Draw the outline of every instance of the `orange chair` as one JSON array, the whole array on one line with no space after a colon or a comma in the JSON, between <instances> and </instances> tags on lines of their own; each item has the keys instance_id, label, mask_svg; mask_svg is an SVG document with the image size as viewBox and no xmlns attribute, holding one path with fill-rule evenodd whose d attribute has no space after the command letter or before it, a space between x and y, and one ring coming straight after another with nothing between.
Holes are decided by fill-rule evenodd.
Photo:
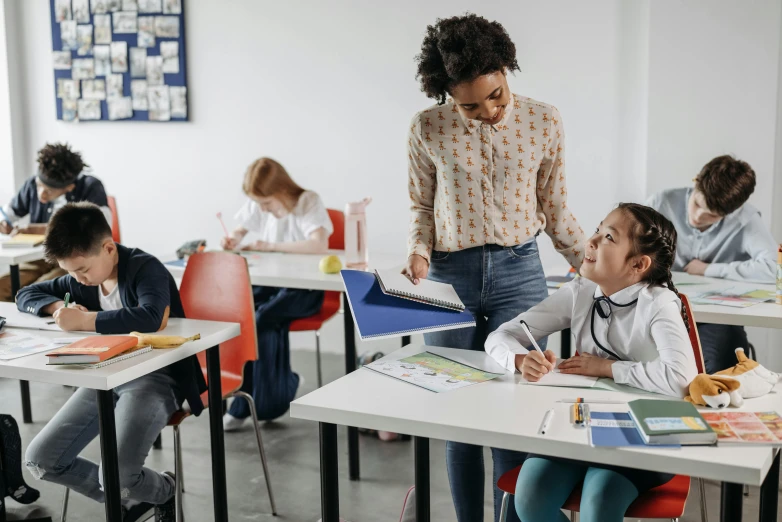
<instances>
[{"instance_id":1,"label":"orange chair","mask_svg":"<svg viewBox=\"0 0 782 522\"><path fill-rule=\"evenodd\" d=\"M118 243L121 243L121 238L119 222L116 200L113 196L108 196L108 206L112 213L112 218L111 227L113 240Z\"/></svg>"},{"instance_id":2,"label":"orange chair","mask_svg":"<svg viewBox=\"0 0 782 522\"><path fill-rule=\"evenodd\" d=\"M317 381L318 387L322 386L322 377L320 343L320 331L324 323L335 315L339 311L341 302L340 292L332 291L326 291L323 303L319 312L309 317L293 320L290 325L290 332L314 331L316 336L316 351ZM328 209L329 216L333 225L334 231L329 238L328 248L334 250L344 250L344 214L340 210Z\"/></svg>"},{"instance_id":3,"label":"orange chair","mask_svg":"<svg viewBox=\"0 0 782 522\"><path fill-rule=\"evenodd\" d=\"M690 476L676 475L671 481L648 491L639 496L628 508L625 514L626 518L669 519L676 521L683 515L690 488ZM500 521L505 522L510 498L515 493L516 483L522 466L518 466L500 477L497 483L497 487L504 492L500 516ZM689 336L694 354L698 372L702 372L704 367L702 351L696 325L688 298L682 294L681 299L687 314L689 325ZM575 514L580 510L581 494L581 487L576 487L564 504L563 509L571 511L570 520L575 522ZM697 479L699 486L701 505L701 516L702 522L707 522L704 484L702 479Z\"/></svg>"}]
</instances>

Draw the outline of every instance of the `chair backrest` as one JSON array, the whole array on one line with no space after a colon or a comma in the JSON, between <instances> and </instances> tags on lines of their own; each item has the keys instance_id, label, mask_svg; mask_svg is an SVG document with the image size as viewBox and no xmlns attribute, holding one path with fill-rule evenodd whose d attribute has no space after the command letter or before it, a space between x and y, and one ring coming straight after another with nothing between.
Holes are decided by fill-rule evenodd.
<instances>
[{"instance_id":1,"label":"chair backrest","mask_svg":"<svg viewBox=\"0 0 782 522\"><path fill-rule=\"evenodd\" d=\"M186 316L190 319L196 319L239 323L242 331L238 337L221 344L220 353L221 373L242 379L244 364L257 359L257 344L254 301L247 264L244 257L226 252L207 252L195 254L189 257L181 284L180 293ZM203 369L206 368L205 356L199 353L199 360ZM222 389L224 394L233 390Z\"/></svg>"},{"instance_id":2,"label":"chair backrest","mask_svg":"<svg viewBox=\"0 0 782 522\"><path fill-rule=\"evenodd\" d=\"M697 369L699 373L705 373L705 366L702 349L700 341L697 327L689 300L685 294L679 294L688 319L689 329L688 333L693 350Z\"/></svg>"},{"instance_id":3,"label":"chair backrest","mask_svg":"<svg viewBox=\"0 0 782 522\"><path fill-rule=\"evenodd\" d=\"M117 206L115 197L111 196L107 197L108 202L108 206L111 211L112 215L112 222L110 223L111 227L113 240L118 243L121 243L121 238L119 222Z\"/></svg>"},{"instance_id":4,"label":"chair backrest","mask_svg":"<svg viewBox=\"0 0 782 522\"><path fill-rule=\"evenodd\" d=\"M335 209L327 209L330 218L332 222L334 231L329 238L328 248L334 250L344 250L345 246L344 235L345 228L344 221L345 221L343 212Z\"/></svg>"}]
</instances>

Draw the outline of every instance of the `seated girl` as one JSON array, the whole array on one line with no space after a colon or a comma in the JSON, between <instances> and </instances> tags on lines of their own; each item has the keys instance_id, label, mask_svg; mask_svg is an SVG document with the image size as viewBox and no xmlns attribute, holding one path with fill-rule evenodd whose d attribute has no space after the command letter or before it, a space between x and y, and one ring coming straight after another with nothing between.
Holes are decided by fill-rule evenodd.
<instances>
[{"instance_id":1,"label":"seated girl","mask_svg":"<svg viewBox=\"0 0 782 522\"><path fill-rule=\"evenodd\" d=\"M551 352L526 351L531 344L521 326L524 322L536 340L567 328L572 328L578 355L560 363L559 369L562 373L611 378L620 383L647 391L680 398L686 395L688 385L697 374L695 359L689 338L686 316L671 277L671 269L675 256L676 232L671 222L650 207L634 204L621 204L605 218L587 243L581 277L571 281L538 305L497 329L486 341L486 351L510 371L518 370L528 381L537 381L555 368L556 356ZM522 522L568 521L560 509L575 487L582 483L581 522L621 522L627 508L643 492L668 482L674 475L529 454L519 474L514 500L517 513Z\"/></svg>"},{"instance_id":2,"label":"seated girl","mask_svg":"<svg viewBox=\"0 0 782 522\"><path fill-rule=\"evenodd\" d=\"M225 250L271 251L306 254L318 254L327 252L329 236L334 232L331 220L318 194L303 189L295 183L280 164L270 158L260 158L248 168L244 178L243 189L248 198L236 216L241 225L221 242ZM271 420L285 414L300 385L300 376L291 371L288 329L292 320L313 315L321 308L325 292L296 289L253 286L255 303L259 359L245 370L243 389L253 396L259 420ZM246 400L237 397L224 417L224 430L229 431L239 429L251 412ZM242 246L243 241L250 231L259 238Z\"/></svg>"}]
</instances>

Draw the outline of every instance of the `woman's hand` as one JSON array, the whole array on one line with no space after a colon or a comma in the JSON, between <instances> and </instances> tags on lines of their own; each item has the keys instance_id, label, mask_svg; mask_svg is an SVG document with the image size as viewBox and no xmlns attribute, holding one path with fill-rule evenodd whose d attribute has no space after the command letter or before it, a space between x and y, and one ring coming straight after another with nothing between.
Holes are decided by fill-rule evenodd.
<instances>
[{"instance_id":1,"label":"woman's hand","mask_svg":"<svg viewBox=\"0 0 782 522\"><path fill-rule=\"evenodd\" d=\"M556 355L551 350L547 350L542 354L536 350L530 350L523 358L521 365L517 367L524 379L530 382L536 382L554 369L556 362Z\"/></svg>"},{"instance_id":2,"label":"woman's hand","mask_svg":"<svg viewBox=\"0 0 782 522\"><path fill-rule=\"evenodd\" d=\"M614 361L589 354L583 354L569 358L561 363L560 362L559 369L562 374L573 374L596 377L605 377L613 379L612 366Z\"/></svg>"},{"instance_id":3,"label":"woman's hand","mask_svg":"<svg viewBox=\"0 0 782 522\"><path fill-rule=\"evenodd\" d=\"M424 279L428 276L429 263L425 258L417 254L413 254L409 256L406 267L403 269L402 274L409 278L414 284L418 284L420 279Z\"/></svg>"}]
</instances>

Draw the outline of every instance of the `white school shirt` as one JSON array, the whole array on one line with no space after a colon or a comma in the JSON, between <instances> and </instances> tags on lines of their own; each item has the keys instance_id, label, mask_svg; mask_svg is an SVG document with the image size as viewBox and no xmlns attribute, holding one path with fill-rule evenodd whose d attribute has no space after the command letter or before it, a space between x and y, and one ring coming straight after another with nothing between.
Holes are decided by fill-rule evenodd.
<instances>
[{"instance_id":1,"label":"white school shirt","mask_svg":"<svg viewBox=\"0 0 782 522\"><path fill-rule=\"evenodd\" d=\"M311 234L319 228L325 228L329 237L333 232L333 226L327 211L318 194L310 191L306 191L301 194L294 209L287 215L279 219L269 212L262 211L258 204L249 197L234 217L244 229L257 235L260 241L275 243L291 242L307 240Z\"/></svg>"},{"instance_id":2,"label":"white school shirt","mask_svg":"<svg viewBox=\"0 0 782 522\"><path fill-rule=\"evenodd\" d=\"M611 295L610 300L620 305L639 299L635 305L624 307L612 306L608 318L604 319L598 314L594 314L594 335L601 344L621 358L612 367L615 382L670 396L685 397L689 384L697 374L694 354L681 313L679 298L670 289L639 282ZM529 310L501 326L486 339L485 350L496 360L510 371L515 371L515 355L527 353L527 347L532 345L519 324L524 320L536 340L570 327L574 336L576 349L581 355L586 353L613 360L614 358L598 347L592 336L591 322L593 305L602 306L604 311L608 312L608 302L596 303L595 299L604 296L598 285L582 276L564 285L557 292Z\"/></svg>"},{"instance_id":3,"label":"white school shirt","mask_svg":"<svg viewBox=\"0 0 782 522\"><path fill-rule=\"evenodd\" d=\"M119 283L114 288L108 295L104 295L102 288L98 287L99 301L102 311L109 311L118 310L123 308L119 291Z\"/></svg>"}]
</instances>

